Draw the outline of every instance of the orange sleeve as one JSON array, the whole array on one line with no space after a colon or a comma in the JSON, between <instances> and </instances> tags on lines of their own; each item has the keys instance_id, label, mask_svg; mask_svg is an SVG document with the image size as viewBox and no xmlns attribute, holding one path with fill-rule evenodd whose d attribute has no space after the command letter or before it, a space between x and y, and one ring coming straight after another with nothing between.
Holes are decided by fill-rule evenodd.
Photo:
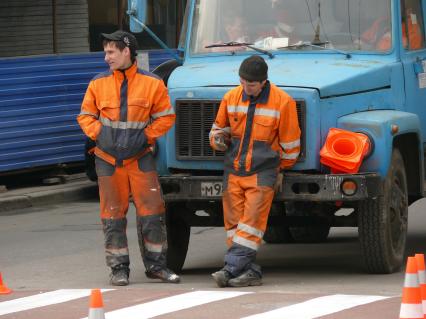
<instances>
[{"instance_id":1,"label":"orange sleeve","mask_svg":"<svg viewBox=\"0 0 426 319\"><path fill-rule=\"evenodd\" d=\"M150 125L145 128L144 132L148 139L148 143L152 145L157 138L165 134L173 125L175 121L176 116L172 106L170 100L167 89L164 84L162 80L158 80L158 85L153 95L153 102L152 107L150 111L150 117L152 121Z\"/></svg>"},{"instance_id":2,"label":"orange sleeve","mask_svg":"<svg viewBox=\"0 0 426 319\"><path fill-rule=\"evenodd\" d=\"M91 81L88 87L83 100L81 107L81 113L77 116L77 120L84 133L92 140L96 140L97 137L101 129L102 125L99 120L99 110L96 105L95 85L93 81Z\"/></svg>"},{"instance_id":3,"label":"orange sleeve","mask_svg":"<svg viewBox=\"0 0 426 319\"><path fill-rule=\"evenodd\" d=\"M223 134L227 140L231 137L231 129L229 121L227 106L228 106L227 97L227 95L225 95L221 102L215 121L212 126L209 136L210 143L211 147L215 150L217 150L215 143L215 136L218 134Z\"/></svg>"},{"instance_id":4,"label":"orange sleeve","mask_svg":"<svg viewBox=\"0 0 426 319\"><path fill-rule=\"evenodd\" d=\"M281 108L280 112L279 133L279 141L281 148L281 158L280 169L287 169L291 167L295 164L300 153L301 138L301 132L299 127L296 104L292 98L288 96L288 97L284 104Z\"/></svg>"}]
</instances>

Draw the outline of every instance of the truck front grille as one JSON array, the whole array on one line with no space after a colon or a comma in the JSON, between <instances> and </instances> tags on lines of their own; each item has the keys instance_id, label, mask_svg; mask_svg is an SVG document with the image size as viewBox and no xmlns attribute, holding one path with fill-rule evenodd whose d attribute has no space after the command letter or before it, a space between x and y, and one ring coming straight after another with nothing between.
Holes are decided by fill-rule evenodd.
<instances>
[{"instance_id":1,"label":"truck front grille","mask_svg":"<svg viewBox=\"0 0 426 319\"><path fill-rule=\"evenodd\" d=\"M210 146L209 141L209 133L216 116L220 104L220 100L176 100L176 158L179 160L219 160L223 159L223 152L214 151ZM306 111L305 102L301 100L296 100L299 123L302 132L301 139L301 154L298 161L304 160L305 155L305 137Z\"/></svg>"}]
</instances>

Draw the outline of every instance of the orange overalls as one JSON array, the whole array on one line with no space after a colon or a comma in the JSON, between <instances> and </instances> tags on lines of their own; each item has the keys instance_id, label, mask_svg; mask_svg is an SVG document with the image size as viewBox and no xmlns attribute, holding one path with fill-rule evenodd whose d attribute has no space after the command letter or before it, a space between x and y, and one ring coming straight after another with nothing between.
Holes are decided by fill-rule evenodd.
<instances>
[{"instance_id":1,"label":"orange overalls","mask_svg":"<svg viewBox=\"0 0 426 319\"><path fill-rule=\"evenodd\" d=\"M225 154L224 167L224 177L223 208L225 229L227 233L227 243L229 248L225 256L225 269L235 277L250 268L261 274L260 267L254 263L257 251L261 243L267 224L268 217L274 195L273 187L279 170L287 169L294 165L300 152L300 132L295 101L283 91L268 81L257 99L247 96L241 86L234 88L225 95L220 105L217 116L210 133L210 145L216 150L215 137L221 134L231 138L231 142Z\"/></svg>"},{"instance_id":2,"label":"orange overalls","mask_svg":"<svg viewBox=\"0 0 426 319\"><path fill-rule=\"evenodd\" d=\"M129 256L126 231L127 222L126 215L128 210L130 193L132 194L137 214L138 237L142 256L146 269L155 271L166 266L165 254L167 247L165 224L165 208L151 147L157 138L166 133L174 125L175 115L166 88L161 80L151 73L139 70L136 63L124 71L118 70L101 73L90 82L83 101L80 114L77 119L85 134L96 142L95 154L100 196L100 212L105 238L106 260L108 266L113 268L125 264L129 265Z\"/></svg>"}]
</instances>

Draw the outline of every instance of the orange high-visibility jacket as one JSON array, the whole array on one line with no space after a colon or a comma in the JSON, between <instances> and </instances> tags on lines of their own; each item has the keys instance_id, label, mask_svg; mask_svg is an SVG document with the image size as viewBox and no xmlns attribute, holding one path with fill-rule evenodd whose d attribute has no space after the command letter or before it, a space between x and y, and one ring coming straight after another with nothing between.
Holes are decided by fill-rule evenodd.
<instances>
[{"instance_id":1,"label":"orange high-visibility jacket","mask_svg":"<svg viewBox=\"0 0 426 319\"><path fill-rule=\"evenodd\" d=\"M217 149L215 137L221 134L231 138L231 142L225 156L225 169L239 176L250 175L264 169L273 168L287 169L294 165L300 153L300 131L295 101L286 93L268 81L256 101L251 101L250 97L246 95L241 85L226 93L221 103L210 133L210 143L213 149Z\"/></svg>"},{"instance_id":2,"label":"orange high-visibility jacket","mask_svg":"<svg viewBox=\"0 0 426 319\"><path fill-rule=\"evenodd\" d=\"M86 135L96 142L95 154L113 165L120 165L124 162L131 161L145 152L149 145L153 145L156 139L166 133L173 126L175 119L175 114L170 102L167 90L162 80L151 73L138 69L136 63L124 71L116 70L99 74L90 82L81 107L81 112L77 118L80 125Z\"/></svg>"}]
</instances>

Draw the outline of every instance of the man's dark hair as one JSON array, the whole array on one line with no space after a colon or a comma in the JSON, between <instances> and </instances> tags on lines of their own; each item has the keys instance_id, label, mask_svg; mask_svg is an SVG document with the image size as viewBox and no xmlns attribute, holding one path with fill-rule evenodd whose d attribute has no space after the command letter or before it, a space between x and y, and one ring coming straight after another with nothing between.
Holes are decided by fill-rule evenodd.
<instances>
[{"instance_id":1,"label":"man's dark hair","mask_svg":"<svg viewBox=\"0 0 426 319\"><path fill-rule=\"evenodd\" d=\"M136 39L134 35L128 32L122 30L118 30L113 33L110 34L102 33L101 36L103 40L103 45L104 47L110 43L114 42L114 45L121 51L123 51L125 47L128 47L130 51L131 55L131 60L133 64L136 60L138 44Z\"/></svg>"}]
</instances>

